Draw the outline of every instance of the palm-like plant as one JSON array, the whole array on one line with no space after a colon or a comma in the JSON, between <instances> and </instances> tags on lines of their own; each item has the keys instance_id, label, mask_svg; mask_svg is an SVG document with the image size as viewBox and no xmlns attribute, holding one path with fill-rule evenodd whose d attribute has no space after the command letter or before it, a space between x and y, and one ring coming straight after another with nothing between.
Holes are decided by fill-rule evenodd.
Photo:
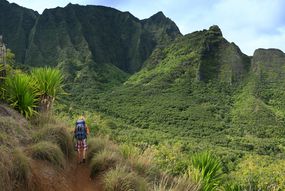
<instances>
[{"instance_id":1,"label":"palm-like plant","mask_svg":"<svg viewBox=\"0 0 285 191\"><path fill-rule=\"evenodd\" d=\"M36 83L36 87L39 94L40 102L39 110L43 111L49 111L51 108L55 100L59 95L64 93L63 88L63 76L60 71L60 70L53 68L46 67L44 68L37 68L33 70L31 74L33 79Z\"/></svg>"},{"instance_id":2,"label":"palm-like plant","mask_svg":"<svg viewBox=\"0 0 285 191\"><path fill-rule=\"evenodd\" d=\"M193 177L194 179L195 180L201 184L201 190L205 191L209 191L216 190L220 186L222 175L222 168L220 160L208 152L205 152L194 155L192 158L192 167L188 170L189 175Z\"/></svg>"},{"instance_id":3,"label":"palm-like plant","mask_svg":"<svg viewBox=\"0 0 285 191\"><path fill-rule=\"evenodd\" d=\"M9 103L17 110L28 119L30 117L36 112L35 109L37 105L37 95L35 89L33 89L34 85L33 82L29 76L25 74L21 74L17 73L15 74L7 77L5 81L4 88L4 97L8 103Z\"/></svg>"}]
</instances>

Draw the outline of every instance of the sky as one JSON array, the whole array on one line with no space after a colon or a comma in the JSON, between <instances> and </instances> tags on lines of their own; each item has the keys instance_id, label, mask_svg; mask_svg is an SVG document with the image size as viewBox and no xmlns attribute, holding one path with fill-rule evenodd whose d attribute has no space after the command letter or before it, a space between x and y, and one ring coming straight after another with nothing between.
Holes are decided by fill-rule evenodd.
<instances>
[{"instance_id":1,"label":"sky","mask_svg":"<svg viewBox=\"0 0 285 191\"><path fill-rule=\"evenodd\" d=\"M285 11L283 11L285 7L285 0L41 0L7 0L10 2L14 2L21 6L33 9L41 13L46 8L64 7L70 2L74 4L87 5L101 5L115 8L121 11L128 11L138 18L141 19L147 18L161 10L167 16L176 23L182 34L187 34L199 30L207 29L213 25L217 25L221 28L223 35L228 41L233 42L238 45L243 52L248 55L253 55L255 49L260 48L277 48L285 52Z\"/></svg>"}]
</instances>

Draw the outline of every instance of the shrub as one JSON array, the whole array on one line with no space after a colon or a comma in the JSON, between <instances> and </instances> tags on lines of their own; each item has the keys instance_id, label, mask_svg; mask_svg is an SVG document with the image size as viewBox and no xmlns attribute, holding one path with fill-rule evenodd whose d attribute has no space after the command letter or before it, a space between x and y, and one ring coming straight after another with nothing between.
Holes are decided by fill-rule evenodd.
<instances>
[{"instance_id":1,"label":"shrub","mask_svg":"<svg viewBox=\"0 0 285 191\"><path fill-rule=\"evenodd\" d=\"M52 106L52 105L55 100L59 95L64 93L62 86L64 78L59 69L58 69L46 67L44 68L37 68L32 71L31 75L33 79L36 83L36 88L38 92L40 99L40 110L45 111L49 111Z\"/></svg>"},{"instance_id":2,"label":"shrub","mask_svg":"<svg viewBox=\"0 0 285 191\"><path fill-rule=\"evenodd\" d=\"M61 126L49 127L48 126L41 129L34 134L32 138L35 143L42 141L50 141L58 145L62 151L67 157L71 157L74 152L73 151L73 146L70 134L69 133L66 128Z\"/></svg>"},{"instance_id":3,"label":"shrub","mask_svg":"<svg viewBox=\"0 0 285 191\"><path fill-rule=\"evenodd\" d=\"M112 151L106 150L104 150L95 155L93 157L90 164L91 170L91 177L94 177L100 173L115 167L117 164L121 163L122 159L122 157L117 153Z\"/></svg>"},{"instance_id":4,"label":"shrub","mask_svg":"<svg viewBox=\"0 0 285 191\"><path fill-rule=\"evenodd\" d=\"M202 152L204 153L199 153L193 156L192 159L192 168L191 166L187 174L191 177L192 176L196 182L201 183L202 190L205 191L210 191L215 190L220 186L220 182L222 177L222 168L220 160L208 152Z\"/></svg>"},{"instance_id":5,"label":"shrub","mask_svg":"<svg viewBox=\"0 0 285 191\"><path fill-rule=\"evenodd\" d=\"M56 166L64 168L65 159L64 161L64 155L58 146L50 142L43 141L36 144L31 147L31 154L33 159L44 160L45 160Z\"/></svg>"},{"instance_id":6,"label":"shrub","mask_svg":"<svg viewBox=\"0 0 285 191\"><path fill-rule=\"evenodd\" d=\"M28 118L35 114L36 113L35 109L37 106L37 95L36 91L33 87L35 86L34 82L28 75L24 74L14 74L12 77L12 75L7 77L5 81L4 88L5 93L4 94L5 100L13 107L17 110L23 115L27 118Z\"/></svg>"},{"instance_id":7,"label":"shrub","mask_svg":"<svg viewBox=\"0 0 285 191\"><path fill-rule=\"evenodd\" d=\"M125 167L118 166L114 169L112 169L106 172L103 177L103 181L104 187L106 191L127 191L131 190L140 191L148 191L148 185L145 179L144 178L139 176L133 172L128 172Z\"/></svg>"}]
</instances>

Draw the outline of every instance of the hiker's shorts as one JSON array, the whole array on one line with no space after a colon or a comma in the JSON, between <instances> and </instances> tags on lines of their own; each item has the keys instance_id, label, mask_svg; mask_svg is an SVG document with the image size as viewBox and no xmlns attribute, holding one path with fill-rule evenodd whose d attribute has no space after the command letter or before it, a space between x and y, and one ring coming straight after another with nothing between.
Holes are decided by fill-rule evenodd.
<instances>
[{"instance_id":1,"label":"hiker's shorts","mask_svg":"<svg viewBox=\"0 0 285 191\"><path fill-rule=\"evenodd\" d=\"M82 149L85 150L87 150L87 146L88 147L86 139L82 139L84 140L77 140L76 144L75 145L75 149L78 151Z\"/></svg>"}]
</instances>

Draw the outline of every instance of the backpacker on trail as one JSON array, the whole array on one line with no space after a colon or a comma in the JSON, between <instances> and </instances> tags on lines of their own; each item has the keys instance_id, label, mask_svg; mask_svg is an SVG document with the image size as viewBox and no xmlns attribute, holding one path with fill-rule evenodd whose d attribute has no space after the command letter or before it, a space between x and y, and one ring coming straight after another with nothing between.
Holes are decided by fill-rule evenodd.
<instances>
[{"instance_id":1,"label":"backpacker on trail","mask_svg":"<svg viewBox=\"0 0 285 191\"><path fill-rule=\"evenodd\" d=\"M74 135L77 140L82 140L87 138L87 130L86 123L84 117L80 117L76 122L75 128Z\"/></svg>"},{"instance_id":2,"label":"backpacker on trail","mask_svg":"<svg viewBox=\"0 0 285 191\"><path fill-rule=\"evenodd\" d=\"M87 142L87 137L89 133L89 129L86 124L85 119L83 116L80 116L76 122L75 127L74 133L74 137L76 140L75 149L78 153L78 163L85 163L85 159L87 147L88 147Z\"/></svg>"}]
</instances>

